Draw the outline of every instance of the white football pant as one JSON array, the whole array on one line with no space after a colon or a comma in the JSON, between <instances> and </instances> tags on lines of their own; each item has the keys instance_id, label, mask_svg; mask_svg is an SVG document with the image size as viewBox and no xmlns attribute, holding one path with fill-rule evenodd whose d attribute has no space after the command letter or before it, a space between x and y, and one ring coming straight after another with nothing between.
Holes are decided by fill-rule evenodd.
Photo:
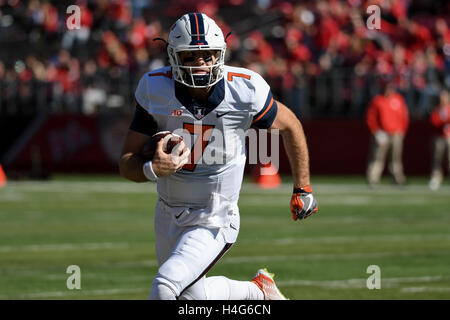
<instances>
[{"instance_id":1,"label":"white football pant","mask_svg":"<svg viewBox=\"0 0 450 320\"><path fill-rule=\"evenodd\" d=\"M149 296L149 300L173 300L177 299L200 300L242 300L249 299L254 300L263 299L263 293L255 284L249 281L237 281L228 279L224 277L206 277L206 274L213 266L226 252L236 240L239 230L239 214L237 206L233 206L231 220L231 226L224 228L209 228L201 226L179 226L172 209L159 200L156 206L154 219L156 240L156 250L159 266L158 272L153 282Z\"/></svg>"}]
</instances>

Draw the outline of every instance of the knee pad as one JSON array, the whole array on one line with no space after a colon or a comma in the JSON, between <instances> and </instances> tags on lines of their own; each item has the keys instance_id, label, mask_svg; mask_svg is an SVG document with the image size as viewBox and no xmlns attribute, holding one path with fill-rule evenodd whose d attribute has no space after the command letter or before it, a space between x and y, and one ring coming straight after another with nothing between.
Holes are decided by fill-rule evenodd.
<instances>
[{"instance_id":1,"label":"knee pad","mask_svg":"<svg viewBox=\"0 0 450 320\"><path fill-rule=\"evenodd\" d=\"M190 287L183 291L179 297L179 300L206 300L208 299L205 285L206 285L205 281L205 277L203 277L200 279Z\"/></svg>"},{"instance_id":2,"label":"knee pad","mask_svg":"<svg viewBox=\"0 0 450 320\"><path fill-rule=\"evenodd\" d=\"M175 300L181 293L192 281L192 273L182 259L176 257L168 260L161 266L156 277L153 281L149 299L164 300Z\"/></svg>"},{"instance_id":3,"label":"knee pad","mask_svg":"<svg viewBox=\"0 0 450 320\"><path fill-rule=\"evenodd\" d=\"M152 286L148 299L151 300L176 300L178 295L175 288L174 287L170 282L163 278L157 276L154 280L152 284Z\"/></svg>"}]
</instances>

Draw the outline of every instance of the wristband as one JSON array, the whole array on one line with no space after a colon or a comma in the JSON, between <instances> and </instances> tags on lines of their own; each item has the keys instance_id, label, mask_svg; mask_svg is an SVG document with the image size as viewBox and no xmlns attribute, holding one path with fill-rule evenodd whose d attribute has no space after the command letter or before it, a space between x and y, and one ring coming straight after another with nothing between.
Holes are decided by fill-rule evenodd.
<instances>
[{"instance_id":1,"label":"wristband","mask_svg":"<svg viewBox=\"0 0 450 320\"><path fill-rule=\"evenodd\" d=\"M293 193L311 193L312 191L311 185L306 185L302 187L297 188L295 187L294 186Z\"/></svg>"},{"instance_id":2,"label":"wristband","mask_svg":"<svg viewBox=\"0 0 450 320\"><path fill-rule=\"evenodd\" d=\"M152 166L152 161L147 161L149 162L144 163L143 168L143 172L146 178L150 181L156 181L158 180L158 176L154 173Z\"/></svg>"}]
</instances>

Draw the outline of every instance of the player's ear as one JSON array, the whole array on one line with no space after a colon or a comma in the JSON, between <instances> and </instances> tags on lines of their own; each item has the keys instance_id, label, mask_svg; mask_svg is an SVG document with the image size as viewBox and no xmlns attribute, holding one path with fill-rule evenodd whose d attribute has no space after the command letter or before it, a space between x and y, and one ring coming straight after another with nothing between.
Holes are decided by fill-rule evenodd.
<instances>
[{"instance_id":1,"label":"player's ear","mask_svg":"<svg viewBox=\"0 0 450 320\"><path fill-rule=\"evenodd\" d=\"M159 38L154 38L153 41L161 41L165 43L166 49L168 45L168 42L167 41L163 39L158 37Z\"/></svg>"},{"instance_id":2,"label":"player's ear","mask_svg":"<svg viewBox=\"0 0 450 320\"><path fill-rule=\"evenodd\" d=\"M230 33L229 31L225 37L225 41L226 43L228 38L232 33L232 31L230 31Z\"/></svg>"}]
</instances>

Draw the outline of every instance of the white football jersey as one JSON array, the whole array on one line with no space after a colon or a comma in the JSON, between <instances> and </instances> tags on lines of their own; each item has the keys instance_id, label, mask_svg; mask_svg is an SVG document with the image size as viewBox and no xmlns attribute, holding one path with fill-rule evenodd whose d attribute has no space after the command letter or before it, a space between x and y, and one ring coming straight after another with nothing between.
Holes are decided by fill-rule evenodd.
<instances>
[{"instance_id":1,"label":"white football jersey","mask_svg":"<svg viewBox=\"0 0 450 320\"><path fill-rule=\"evenodd\" d=\"M183 136L184 140L191 151L190 162L179 171L168 177L157 179L157 189L160 197L167 205L195 208L210 208L214 211L225 202L237 203L241 186L246 159L245 142L245 133L252 126L268 129L276 116L277 107L267 83L259 74L244 68L225 66L223 79L215 85L207 103L202 104L197 102L188 95L186 87L173 80L170 67L161 68L145 74L140 80L135 94L136 102L151 115L157 123L159 131L169 130Z\"/></svg>"}]
</instances>

